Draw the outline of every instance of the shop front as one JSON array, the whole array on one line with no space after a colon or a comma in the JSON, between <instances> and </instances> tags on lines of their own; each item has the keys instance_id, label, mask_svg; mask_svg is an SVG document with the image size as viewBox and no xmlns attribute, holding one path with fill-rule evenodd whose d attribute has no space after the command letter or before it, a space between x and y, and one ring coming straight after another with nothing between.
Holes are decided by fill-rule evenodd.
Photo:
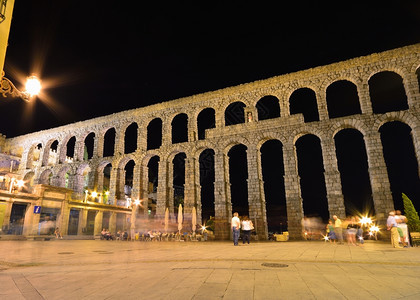
<instances>
[{"instance_id":1,"label":"shop front","mask_svg":"<svg viewBox=\"0 0 420 300\"><path fill-rule=\"evenodd\" d=\"M75 200L71 199L72 190L46 185L35 185L33 193L13 192L2 190L0 192L0 238L11 236L23 236L27 237L44 236L53 236L56 228L58 228L63 236L92 236L100 234L102 228L106 228L113 232L117 230L128 230L130 226L128 222L131 213L131 209L125 207L94 202Z\"/></svg>"}]
</instances>

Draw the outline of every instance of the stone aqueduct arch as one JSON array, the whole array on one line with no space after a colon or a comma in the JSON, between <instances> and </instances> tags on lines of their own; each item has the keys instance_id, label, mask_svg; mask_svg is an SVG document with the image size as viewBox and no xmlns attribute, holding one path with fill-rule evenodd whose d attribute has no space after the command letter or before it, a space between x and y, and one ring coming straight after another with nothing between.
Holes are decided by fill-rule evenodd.
<instances>
[{"instance_id":1,"label":"stone aqueduct arch","mask_svg":"<svg viewBox=\"0 0 420 300\"><path fill-rule=\"evenodd\" d=\"M184 152L186 156L185 167L184 208L186 213L191 213L193 207L201 211L198 156L206 149L214 150L215 178L214 187L216 236L223 239L230 236L229 224L232 211L229 181L228 151L235 145L242 144L247 147L249 216L257 222L257 232L262 239L267 237L266 211L262 180L260 149L264 142L271 139L279 140L283 146L284 175L289 233L293 238L301 235L302 202L300 192L295 144L299 137L309 134L317 136L321 140L327 195L330 215L336 214L343 217L345 213L340 179L334 145L334 136L342 129L353 128L362 133L366 147L370 180L377 217L383 221L393 204L385 162L383 157L379 129L384 123L397 120L410 126L415 150L418 162L420 157L420 106L419 79L416 74L420 65L420 44L414 45L272 78L127 111L29 134L6 140L5 149L11 153L22 157L19 173L23 176L32 172L36 183L45 183L47 174L52 173L52 184L62 186L64 173L70 174L70 188L74 189L74 197L80 197L84 187L80 185L82 169L90 168L89 188L101 190L101 173L108 162L112 165L109 200L115 201L117 188L123 176L125 164L130 160L135 161L132 198L146 198L148 193L148 161L155 155L159 157L159 167L156 215L162 217L168 202L172 159L176 153ZM369 78L382 71L394 72L402 77L409 109L373 115L369 92ZM361 114L329 119L326 98L327 88L341 79L356 85ZM291 115L289 99L293 92L301 88L309 88L315 92L319 117L319 121L305 123L302 114ZM279 101L280 117L259 121L256 105L264 96L275 96ZM188 142L172 144L171 121L180 114L187 114ZM162 119L162 145L157 149L147 150L147 125L156 118ZM238 101L244 104L245 123L225 126L225 109L232 103ZM205 139L198 140L197 116L206 108L215 110L215 127L206 130ZM124 154L124 133L131 123L137 123L137 149L134 153ZM113 157L102 157L105 132L112 127L116 132L114 153ZM84 138L94 132L94 156L87 160L83 159ZM64 162L67 141L75 135L76 140L73 162ZM47 165L50 146L56 139L58 143L58 161L53 165ZM42 151L36 166L32 163L32 150L41 143Z\"/></svg>"}]
</instances>

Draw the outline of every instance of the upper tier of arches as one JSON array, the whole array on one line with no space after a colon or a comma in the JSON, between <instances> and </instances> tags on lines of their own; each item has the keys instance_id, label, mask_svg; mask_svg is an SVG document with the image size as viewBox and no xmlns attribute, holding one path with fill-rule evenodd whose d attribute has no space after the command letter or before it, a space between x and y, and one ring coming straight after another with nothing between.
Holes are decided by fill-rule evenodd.
<instances>
[{"instance_id":1,"label":"upper tier of arches","mask_svg":"<svg viewBox=\"0 0 420 300\"><path fill-rule=\"evenodd\" d=\"M6 149L12 154L22 157L21 168L29 169L98 158L110 157L144 151L155 151L172 145L203 141L217 137L229 135L227 132L241 133L244 129L237 125L253 123L254 128L287 126L298 123L302 126L316 122L334 121L338 119L351 119L353 123L358 115L381 115L399 111L417 110L420 78L419 60L413 53L418 53L419 44L382 53L380 59L374 55L277 77L241 86L182 99L94 119L12 139L6 140Z\"/></svg>"},{"instance_id":2,"label":"upper tier of arches","mask_svg":"<svg viewBox=\"0 0 420 300\"><path fill-rule=\"evenodd\" d=\"M253 97L229 102L221 108L216 101L214 106L199 107L193 110L188 106L186 112L177 112L139 121L129 119L125 122L118 121L118 125L109 124L97 130L87 127L77 135L69 134L60 138L59 136L34 142L28 153L26 168L30 169L37 160L42 156L41 166L47 166L52 164L86 160L95 157L106 157L113 156L117 153L124 154L132 153L140 149L149 150L158 149L166 143L173 144L207 139L206 132L211 129L252 122L262 122L266 120L286 118L293 115L302 114L305 123L316 122L321 120L338 118L361 114L382 114L394 111L402 111L407 110L415 103L410 103L408 95L413 93L410 83L400 74L394 71L383 70L372 74L364 81L351 78L336 78L318 87L301 85L288 92L274 93L253 99ZM418 78L420 73L416 68L415 74ZM58 150L58 157L51 159Z\"/></svg>"}]
</instances>

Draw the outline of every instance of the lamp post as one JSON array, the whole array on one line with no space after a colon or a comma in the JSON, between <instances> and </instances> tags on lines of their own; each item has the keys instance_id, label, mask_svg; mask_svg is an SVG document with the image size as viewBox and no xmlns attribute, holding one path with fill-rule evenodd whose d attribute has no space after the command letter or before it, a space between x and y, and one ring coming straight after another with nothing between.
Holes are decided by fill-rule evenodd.
<instances>
[{"instance_id":1,"label":"lamp post","mask_svg":"<svg viewBox=\"0 0 420 300\"><path fill-rule=\"evenodd\" d=\"M26 90L25 91L21 91L15 87L15 85L9 79L4 76L4 70L1 75L0 82L0 93L4 97L10 96L15 97L20 97L23 101L29 102L37 95L38 95L41 89L41 82L37 77L33 75L27 78L27 81L25 86Z\"/></svg>"}]
</instances>

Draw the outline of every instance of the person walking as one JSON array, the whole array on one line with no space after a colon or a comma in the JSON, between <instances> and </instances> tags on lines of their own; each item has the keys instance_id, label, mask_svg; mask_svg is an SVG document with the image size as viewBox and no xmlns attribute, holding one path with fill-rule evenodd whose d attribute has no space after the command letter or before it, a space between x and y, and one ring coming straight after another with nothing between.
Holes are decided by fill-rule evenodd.
<instances>
[{"instance_id":1,"label":"person walking","mask_svg":"<svg viewBox=\"0 0 420 300\"><path fill-rule=\"evenodd\" d=\"M231 226L233 234L233 240L234 246L238 246L238 243L240 231L240 222L239 215L236 211L233 215L231 222Z\"/></svg>"},{"instance_id":2,"label":"person walking","mask_svg":"<svg viewBox=\"0 0 420 300\"><path fill-rule=\"evenodd\" d=\"M356 221L354 217L351 217L349 222L347 226L347 240L349 246L350 244L357 247L356 240L357 229L358 227Z\"/></svg>"},{"instance_id":3,"label":"person walking","mask_svg":"<svg viewBox=\"0 0 420 300\"><path fill-rule=\"evenodd\" d=\"M246 241L248 245L249 243L250 245L250 239L251 231L254 229L252 221L247 217L249 216L244 216L243 220L242 221L242 231L243 235L242 240L243 238L243 243L244 245Z\"/></svg>"},{"instance_id":4,"label":"person walking","mask_svg":"<svg viewBox=\"0 0 420 300\"><path fill-rule=\"evenodd\" d=\"M339 244L343 244L343 240L342 225L342 221L336 216L338 215L333 215L334 223L334 231L336 236L339 243Z\"/></svg>"},{"instance_id":5,"label":"person walking","mask_svg":"<svg viewBox=\"0 0 420 300\"><path fill-rule=\"evenodd\" d=\"M336 244L336 239L337 241L336 235L334 231L334 226L331 219L330 219L326 227L327 229L327 236L330 243Z\"/></svg>"},{"instance_id":6,"label":"person walking","mask_svg":"<svg viewBox=\"0 0 420 300\"><path fill-rule=\"evenodd\" d=\"M395 248L402 248L399 244L399 238L398 227L397 221L395 217L395 213L394 211L390 211L389 214L387 221L387 231L388 229L391 233L391 245Z\"/></svg>"}]
</instances>

